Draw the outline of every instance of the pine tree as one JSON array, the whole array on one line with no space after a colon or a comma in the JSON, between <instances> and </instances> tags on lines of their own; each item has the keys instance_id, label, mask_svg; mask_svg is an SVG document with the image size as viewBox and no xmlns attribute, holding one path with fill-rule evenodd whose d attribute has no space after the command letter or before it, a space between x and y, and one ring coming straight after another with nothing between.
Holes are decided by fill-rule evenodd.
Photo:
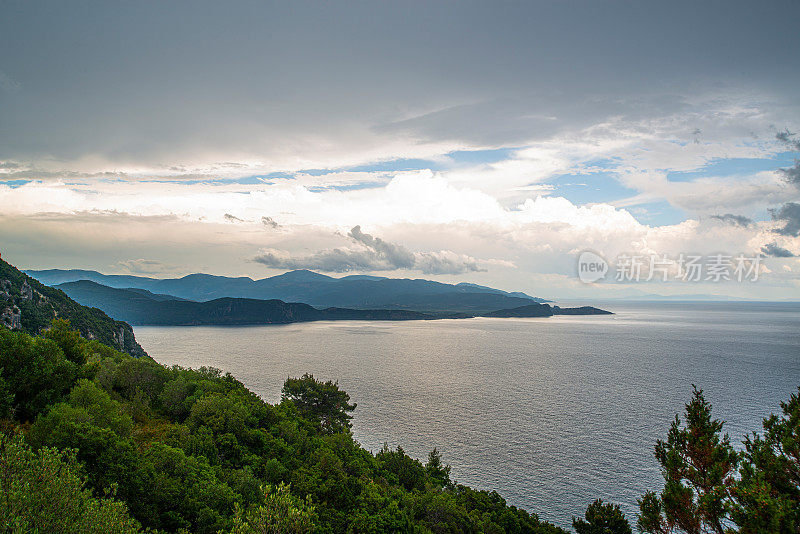
<instances>
[{"instance_id":1,"label":"pine tree","mask_svg":"<svg viewBox=\"0 0 800 534\"><path fill-rule=\"evenodd\" d=\"M725 534L725 524L729 521L732 504L730 490L740 457L730 444L729 437L721 434L724 422L711 418L712 406L704 398L702 391L693 386L694 390L692 399L685 409L685 426L677 415L672 424L666 441L659 440L655 448L655 457L660 463L665 483L660 495L650 491L639 501L640 515L637 525L642 532L661 534L683 531L689 534Z\"/></svg>"}]
</instances>

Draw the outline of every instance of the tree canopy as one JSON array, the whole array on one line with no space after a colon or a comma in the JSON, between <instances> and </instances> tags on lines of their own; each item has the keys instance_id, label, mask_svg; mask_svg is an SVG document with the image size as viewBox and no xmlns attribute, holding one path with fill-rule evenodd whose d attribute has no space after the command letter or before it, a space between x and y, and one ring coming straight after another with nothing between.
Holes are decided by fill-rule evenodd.
<instances>
[{"instance_id":1,"label":"tree canopy","mask_svg":"<svg viewBox=\"0 0 800 534\"><path fill-rule=\"evenodd\" d=\"M388 444L374 454L360 447L350 432L351 413L356 406L336 382L319 380L309 374L286 380L281 404L269 405L230 375L213 368L189 369L163 366L149 359L135 358L77 334L65 323L57 323L39 337L0 328L0 530L6 532L139 532L246 533L259 532L370 533L393 532L424 533L496 532L550 534L567 532L507 502L495 492L479 491L454 482L439 450L432 449L425 463ZM748 435L741 453L735 450L701 391L696 388L682 418L677 417L654 451L665 481L662 489L644 494L636 524L642 532L657 534L798 533L800 523L800 392L781 405L781 412L764 420L763 433ZM617 505L597 500L572 524L578 534L630 534L630 524ZM74 530L55 527L67 520Z\"/></svg>"},{"instance_id":2,"label":"tree canopy","mask_svg":"<svg viewBox=\"0 0 800 534\"><path fill-rule=\"evenodd\" d=\"M58 473L73 473L69 483L82 488L69 513L83 522L104 513L106 532L133 532L141 528L156 532L228 533L301 532L406 532L411 533L480 532L565 533L524 510L509 505L496 493L476 490L453 483L439 453L433 449L426 465L406 454L401 447L372 454L355 442L350 431L351 413L356 406L334 381L320 381L311 375L287 379L282 403L270 406L229 374L210 368L190 369L163 366L149 359L138 359L77 335L66 323L58 323L40 337L0 329L0 408L5 409L3 427L24 437L13 443L28 452L6 456L9 469L48 476L50 468L35 458L62 458ZM55 512L30 495L28 504L12 509L30 524L45 524ZM9 490L24 498L23 484ZM0 493L8 487L0 476Z\"/></svg>"},{"instance_id":3,"label":"tree canopy","mask_svg":"<svg viewBox=\"0 0 800 534\"><path fill-rule=\"evenodd\" d=\"M620 509L619 505L608 503L604 503L600 498L588 506L583 519L573 518L573 526L577 534L632 534L632 530L628 521Z\"/></svg>"},{"instance_id":4,"label":"tree canopy","mask_svg":"<svg viewBox=\"0 0 800 534\"><path fill-rule=\"evenodd\" d=\"M337 382L331 381L324 382L317 380L310 374L305 374L300 378L287 378L282 389L282 398L293 402L303 416L318 422L323 432L328 433L335 433L351 428L351 412L356 409L357 403L349 404L350 396L344 391L339 389Z\"/></svg>"}]
</instances>

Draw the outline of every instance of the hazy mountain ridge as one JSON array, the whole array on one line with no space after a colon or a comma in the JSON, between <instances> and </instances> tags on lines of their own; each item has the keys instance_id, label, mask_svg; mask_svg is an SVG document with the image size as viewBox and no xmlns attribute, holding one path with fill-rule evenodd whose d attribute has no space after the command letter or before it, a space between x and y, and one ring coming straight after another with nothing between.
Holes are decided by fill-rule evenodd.
<instances>
[{"instance_id":1,"label":"hazy mountain ridge","mask_svg":"<svg viewBox=\"0 0 800 534\"><path fill-rule=\"evenodd\" d=\"M207 301L225 297L249 298L263 300L277 299L286 302L302 302L318 308L338 307L360 309L401 309L425 312L466 312L471 313L518 307L533 302L547 301L517 292L511 293L479 285L462 283L456 285L420 279L398 279L359 275L336 278L306 270L291 271L277 276L256 280L246 277L228 277L203 274L191 274L177 279L161 279L124 275L105 275L95 271L54 269L25 271L31 276L48 285L87 280L118 289L135 288L196 301Z\"/></svg>"},{"instance_id":2,"label":"hazy mountain ridge","mask_svg":"<svg viewBox=\"0 0 800 534\"><path fill-rule=\"evenodd\" d=\"M138 325L240 325L279 324L325 320L425 320L446 318L495 317L547 317L557 314L585 314L608 313L594 308L563 309L540 303L531 303L514 308L472 313L423 313L418 311L401 309L362 309L331 307L318 309L304 303L289 303L275 299L267 300L227 297L201 302L171 299L141 290L111 288L86 279L55 286L80 303L102 309L110 315Z\"/></svg>"},{"instance_id":3,"label":"hazy mountain ridge","mask_svg":"<svg viewBox=\"0 0 800 534\"><path fill-rule=\"evenodd\" d=\"M233 325L281 324L322 320L393 320L434 319L434 316L412 311L398 310L362 310L337 308L317 309L305 303L289 303L274 299L267 300L227 297L201 302L174 299L170 300L153 298L135 290L111 288L88 280L84 280L55 286L77 301L103 309L111 315L138 325Z\"/></svg>"}]
</instances>

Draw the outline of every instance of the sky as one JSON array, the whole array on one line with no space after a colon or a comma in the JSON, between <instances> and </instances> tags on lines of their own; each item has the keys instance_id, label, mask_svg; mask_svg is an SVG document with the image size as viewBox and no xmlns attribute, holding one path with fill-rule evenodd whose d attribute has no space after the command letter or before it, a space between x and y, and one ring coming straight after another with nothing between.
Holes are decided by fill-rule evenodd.
<instances>
[{"instance_id":1,"label":"sky","mask_svg":"<svg viewBox=\"0 0 800 534\"><path fill-rule=\"evenodd\" d=\"M32 2L0 0L0 254L20 268L84 268L114 274L172 277L196 272L260 278L303 267L336 276L358 273L476 283L553 298L615 298L700 295L723 298L800 300L800 38L797 33L800 5L796 0L756 2L561 1L557 2ZM758 257L756 280L681 279L678 257ZM646 274L652 257L676 259L668 279L616 279L621 257L641 258ZM577 277L578 257L588 249L610 263L608 278L588 284Z\"/></svg>"}]
</instances>

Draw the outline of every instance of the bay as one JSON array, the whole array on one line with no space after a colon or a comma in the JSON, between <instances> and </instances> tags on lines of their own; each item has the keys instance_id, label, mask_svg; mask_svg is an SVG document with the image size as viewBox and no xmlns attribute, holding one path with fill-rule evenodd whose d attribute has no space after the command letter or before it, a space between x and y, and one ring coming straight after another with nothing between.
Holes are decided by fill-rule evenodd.
<instances>
[{"instance_id":1,"label":"bay","mask_svg":"<svg viewBox=\"0 0 800 534\"><path fill-rule=\"evenodd\" d=\"M703 389L737 445L748 432L761 429L761 422L800 386L800 303L762 303L615 302L591 303L615 312L613 316L564 316L530 319L485 319L391 322L323 322L251 327L136 327L135 336L148 353L160 363L190 367L213 366L229 372L270 403L279 401L283 380L308 372L319 378L336 380L358 405L353 418L353 435L366 448L376 452L385 442L423 460L434 446L452 467L451 478L476 488L496 490L509 501L565 528L595 497L621 504L633 524L637 498L647 490L660 488L661 478L652 452L656 439L665 438L670 422L689 400L693 384Z\"/></svg>"}]
</instances>

